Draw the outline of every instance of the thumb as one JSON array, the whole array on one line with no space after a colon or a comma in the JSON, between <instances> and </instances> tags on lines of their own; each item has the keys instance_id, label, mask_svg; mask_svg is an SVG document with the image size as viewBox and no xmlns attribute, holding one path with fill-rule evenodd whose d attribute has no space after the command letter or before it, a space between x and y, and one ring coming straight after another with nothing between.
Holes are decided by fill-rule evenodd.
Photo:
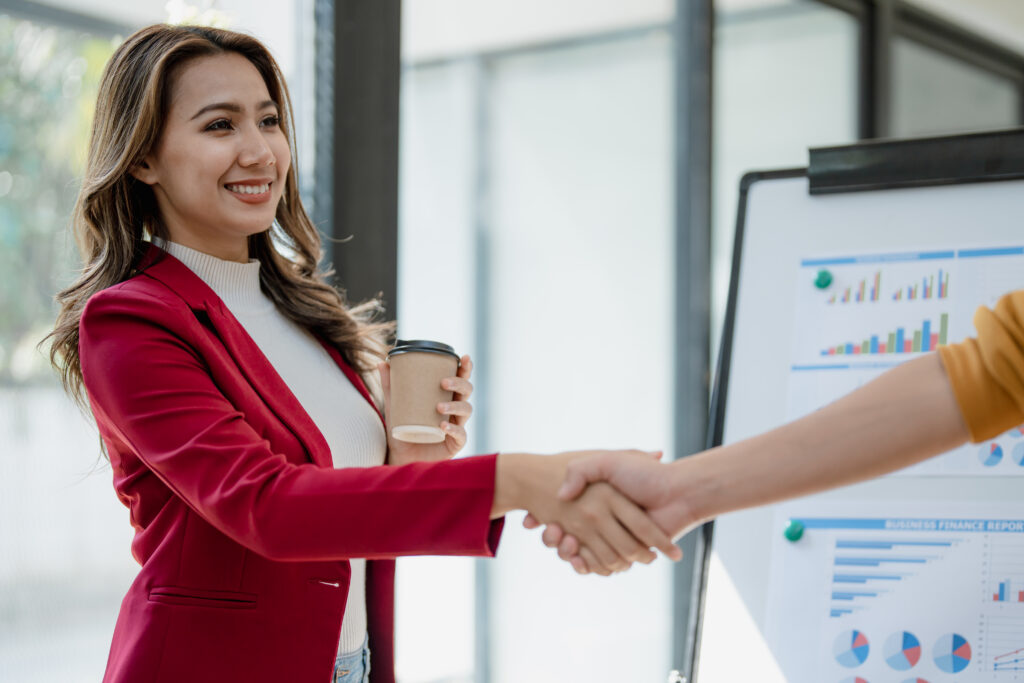
<instances>
[{"instance_id":1,"label":"thumb","mask_svg":"<svg viewBox=\"0 0 1024 683\"><path fill-rule=\"evenodd\" d=\"M602 454L586 458L582 458L569 462L566 473L566 478L557 493L557 497L565 501L573 500L581 494L589 483L606 480L609 474L606 465L606 459Z\"/></svg>"}]
</instances>

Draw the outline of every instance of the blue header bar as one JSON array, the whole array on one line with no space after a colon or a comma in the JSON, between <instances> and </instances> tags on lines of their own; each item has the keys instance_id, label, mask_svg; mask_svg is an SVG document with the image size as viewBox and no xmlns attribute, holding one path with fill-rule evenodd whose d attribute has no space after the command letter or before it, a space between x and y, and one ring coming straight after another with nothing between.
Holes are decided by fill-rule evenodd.
<instances>
[{"instance_id":1,"label":"blue header bar","mask_svg":"<svg viewBox=\"0 0 1024 683\"><path fill-rule=\"evenodd\" d=\"M1024 247L1007 247L1005 248L975 249L958 250L957 255L960 258L969 258L1014 255L1024 255Z\"/></svg>"},{"instance_id":2,"label":"blue header bar","mask_svg":"<svg viewBox=\"0 0 1024 683\"><path fill-rule=\"evenodd\" d=\"M840 257L810 258L801 260L801 267L826 266L915 261L943 259L992 257L1012 255L1024 255L1024 246L1014 246L1012 247L1002 247L914 252L906 252L883 254L872 254Z\"/></svg>"},{"instance_id":3,"label":"blue header bar","mask_svg":"<svg viewBox=\"0 0 1024 683\"><path fill-rule=\"evenodd\" d=\"M887 362L880 362L874 361L854 364L842 363L802 364L797 364L791 365L791 371L806 371L854 369L887 369L899 365L901 361Z\"/></svg>"},{"instance_id":4,"label":"blue header bar","mask_svg":"<svg viewBox=\"0 0 1024 683\"><path fill-rule=\"evenodd\" d=\"M801 260L801 266L805 267L814 266L873 263L943 259L954 259L957 253L949 249L943 251L917 252L910 252L886 254L875 254L846 257L807 259Z\"/></svg>"},{"instance_id":5,"label":"blue header bar","mask_svg":"<svg viewBox=\"0 0 1024 683\"><path fill-rule=\"evenodd\" d=\"M1024 533L1024 519L975 519L953 518L796 518L808 529L863 530L908 531L918 532L927 531L1000 533Z\"/></svg>"}]
</instances>

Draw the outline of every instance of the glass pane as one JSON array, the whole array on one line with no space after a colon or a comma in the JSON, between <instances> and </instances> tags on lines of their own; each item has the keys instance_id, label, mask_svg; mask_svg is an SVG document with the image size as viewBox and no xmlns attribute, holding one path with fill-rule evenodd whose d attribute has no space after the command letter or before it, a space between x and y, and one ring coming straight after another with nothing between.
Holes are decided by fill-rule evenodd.
<instances>
[{"instance_id":1,"label":"glass pane","mask_svg":"<svg viewBox=\"0 0 1024 683\"><path fill-rule=\"evenodd\" d=\"M671 449L673 334L673 217L672 44L668 34L656 32L643 37L497 59L488 93L489 263L488 338L491 432L488 447L547 452L591 446L634 446ZM665 560L609 580L582 579L540 544L536 533L522 531L519 515L511 515L490 584L492 679L495 683L585 681L665 681L671 658L671 565Z\"/></svg>"},{"instance_id":2,"label":"glass pane","mask_svg":"<svg viewBox=\"0 0 1024 683\"><path fill-rule=\"evenodd\" d=\"M892 56L893 62L892 136L905 137L962 132L1017 126L1020 120L1021 93L1019 87L1011 81L908 39L898 37L894 40Z\"/></svg>"},{"instance_id":3,"label":"glass pane","mask_svg":"<svg viewBox=\"0 0 1024 683\"><path fill-rule=\"evenodd\" d=\"M103 671L118 604L135 568L128 549L131 533L126 511L110 490L109 470L101 460L97 431L64 396L37 345L50 330L56 313L52 295L70 281L75 263L73 247L65 229L84 164L85 148L100 73L113 48L111 39L68 28L59 28L0 13L0 206L0 535L0 670L5 681L97 680Z\"/></svg>"},{"instance_id":4,"label":"glass pane","mask_svg":"<svg viewBox=\"0 0 1024 683\"><path fill-rule=\"evenodd\" d=\"M724 315L730 276L739 180L746 171L806 166L808 147L853 142L857 136L857 68L858 26L854 19L843 12L811 3L802 3L718 14L714 55L712 320L713 352L717 359L718 339Z\"/></svg>"},{"instance_id":5,"label":"glass pane","mask_svg":"<svg viewBox=\"0 0 1024 683\"><path fill-rule=\"evenodd\" d=\"M746 171L806 166L808 147L853 142L857 136L857 67L858 25L850 15L821 5L806 3L791 6L719 15L715 50L713 218L713 330L716 352L729 284L739 182ZM742 548L724 548L717 538L710 565L700 656L699 681L782 681L761 633L763 606L751 603L743 592L743 575L763 570Z\"/></svg>"},{"instance_id":6,"label":"glass pane","mask_svg":"<svg viewBox=\"0 0 1024 683\"><path fill-rule=\"evenodd\" d=\"M400 338L437 339L453 345L457 351L477 358L474 330L475 319L474 166L476 147L474 138L476 69L472 62L405 69L401 85L399 274L397 315ZM398 562L396 593L396 667L398 679L408 683L438 682L452 683L472 681L475 639L474 560L469 558L401 558ZM474 439L476 422L470 419L465 453L477 453ZM479 367L473 380L479 384Z\"/></svg>"}]
</instances>

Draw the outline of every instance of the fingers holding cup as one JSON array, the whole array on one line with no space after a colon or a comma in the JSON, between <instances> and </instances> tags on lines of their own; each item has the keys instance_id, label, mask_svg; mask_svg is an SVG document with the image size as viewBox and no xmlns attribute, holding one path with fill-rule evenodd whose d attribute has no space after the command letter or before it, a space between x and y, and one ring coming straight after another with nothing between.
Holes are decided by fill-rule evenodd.
<instances>
[{"instance_id":1,"label":"fingers holding cup","mask_svg":"<svg viewBox=\"0 0 1024 683\"><path fill-rule=\"evenodd\" d=\"M469 355L462 355L455 376L443 379L440 386L443 390L452 392L452 397L450 401L438 403L438 412L448 417L448 421L458 425L463 424L468 420L472 413L472 406L469 401L474 389L473 385L470 380L472 374L473 364Z\"/></svg>"}]
</instances>

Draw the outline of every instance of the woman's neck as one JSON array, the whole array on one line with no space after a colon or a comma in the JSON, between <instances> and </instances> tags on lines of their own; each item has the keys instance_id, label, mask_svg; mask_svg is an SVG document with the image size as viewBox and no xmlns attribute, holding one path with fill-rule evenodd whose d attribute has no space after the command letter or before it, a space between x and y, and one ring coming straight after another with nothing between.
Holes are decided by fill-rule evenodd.
<instances>
[{"instance_id":1,"label":"woman's neck","mask_svg":"<svg viewBox=\"0 0 1024 683\"><path fill-rule=\"evenodd\" d=\"M241 236L227 235L223 236L197 235L186 229L169 229L169 241L226 261L232 261L244 264L249 262L248 238Z\"/></svg>"}]
</instances>

